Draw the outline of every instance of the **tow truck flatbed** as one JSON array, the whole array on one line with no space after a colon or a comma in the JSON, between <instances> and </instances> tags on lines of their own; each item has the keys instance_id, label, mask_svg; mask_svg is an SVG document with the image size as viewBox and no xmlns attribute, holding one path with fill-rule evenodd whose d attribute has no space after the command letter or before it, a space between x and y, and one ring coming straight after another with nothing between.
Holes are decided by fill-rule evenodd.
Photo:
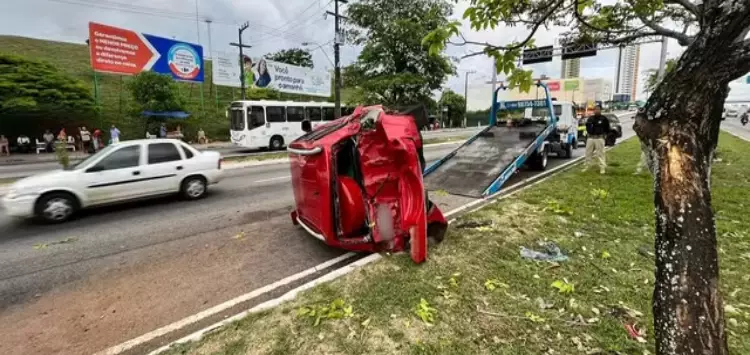
<instances>
[{"instance_id":1,"label":"tow truck flatbed","mask_svg":"<svg viewBox=\"0 0 750 355\"><path fill-rule=\"evenodd\" d=\"M446 156L426 168L423 174L423 180L427 191L444 191L451 195L475 198L483 198L498 192L507 181L527 163L537 169L542 170L547 166L547 155L551 150L561 155L570 158L570 139L561 137L557 130L558 121L548 89L545 84L538 82L537 86L542 87L546 95L546 100L533 100L502 102L497 102L497 93L505 87L498 88L493 94L493 103L491 107L488 127L476 134ZM500 109L546 108L549 117L540 121L525 119L521 122L498 126L497 114Z\"/></svg>"}]
</instances>

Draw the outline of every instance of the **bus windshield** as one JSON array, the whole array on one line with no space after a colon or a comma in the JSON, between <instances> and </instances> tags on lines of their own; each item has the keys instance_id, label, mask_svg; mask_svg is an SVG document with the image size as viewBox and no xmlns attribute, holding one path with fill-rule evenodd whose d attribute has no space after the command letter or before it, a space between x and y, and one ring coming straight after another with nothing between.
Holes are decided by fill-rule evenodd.
<instances>
[{"instance_id":1,"label":"bus windshield","mask_svg":"<svg viewBox=\"0 0 750 355\"><path fill-rule=\"evenodd\" d=\"M243 131L245 128L245 117L243 109L230 109L230 126L231 130L236 131Z\"/></svg>"}]
</instances>

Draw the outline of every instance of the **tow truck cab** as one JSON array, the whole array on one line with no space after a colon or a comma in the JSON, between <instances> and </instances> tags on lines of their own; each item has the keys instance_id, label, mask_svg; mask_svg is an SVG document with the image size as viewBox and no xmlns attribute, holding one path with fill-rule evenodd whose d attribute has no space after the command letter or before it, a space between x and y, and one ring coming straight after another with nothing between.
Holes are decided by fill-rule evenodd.
<instances>
[{"instance_id":1,"label":"tow truck cab","mask_svg":"<svg viewBox=\"0 0 750 355\"><path fill-rule=\"evenodd\" d=\"M559 101L552 101L553 105L554 113L557 119L556 131L549 135L546 141L548 151L553 152L562 157L568 157L572 156L572 149L577 149L578 143L578 121L576 118L575 107L571 102ZM529 107L525 109L524 118L535 120L540 120L542 119L549 120L550 116L547 107Z\"/></svg>"}]
</instances>

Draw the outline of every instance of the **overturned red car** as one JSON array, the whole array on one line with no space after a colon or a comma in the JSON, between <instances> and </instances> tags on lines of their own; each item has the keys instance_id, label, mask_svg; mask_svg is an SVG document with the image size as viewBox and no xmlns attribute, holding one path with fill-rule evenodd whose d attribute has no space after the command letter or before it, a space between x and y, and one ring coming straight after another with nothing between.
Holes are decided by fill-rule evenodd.
<instances>
[{"instance_id":1,"label":"overturned red car","mask_svg":"<svg viewBox=\"0 0 750 355\"><path fill-rule=\"evenodd\" d=\"M382 251L396 252L409 250L413 260L419 264L426 259L428 239L435 243L441 241L447 228L447 222L439 208L428 200L422 177L425 162L422 151L422 141L419 128L428 122L426 110L421 106L393 112L381 106L357 107L352 114L321 126L290 143L288 147L293 188L296 206L291 215L293 223L300 225L310 234L332 246L355 251L377 252Z\"/></svg>"}]
</instances>

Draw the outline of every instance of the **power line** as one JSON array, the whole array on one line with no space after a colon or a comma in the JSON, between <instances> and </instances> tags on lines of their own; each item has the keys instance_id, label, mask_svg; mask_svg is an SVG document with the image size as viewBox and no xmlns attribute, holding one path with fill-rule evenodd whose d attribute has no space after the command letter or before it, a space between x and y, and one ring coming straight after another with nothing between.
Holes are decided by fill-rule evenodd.
<instances>
[{"instance_id":1,"label":"power line","mask_svg":"<svg viewBox=\"0 0 750 355\"><path fill-rule=\"evenodd\" d=\"M162 9L138 6L111 1L103 0L95 2L89 2L85 0L45 0L47 1L82 6L139 14L185 21L196 21L195 13L176 12ZM262 29L265 28L273 30L273 28L260 24L252 23L249 25L259 32L271 36L291 40L297 42L301 42L306 40L291 33L284 32L278 33ZM239 21L228 19L221 20L210 19L216 24L226 25L235 27Z\"/></svg>"}]
</instances>

